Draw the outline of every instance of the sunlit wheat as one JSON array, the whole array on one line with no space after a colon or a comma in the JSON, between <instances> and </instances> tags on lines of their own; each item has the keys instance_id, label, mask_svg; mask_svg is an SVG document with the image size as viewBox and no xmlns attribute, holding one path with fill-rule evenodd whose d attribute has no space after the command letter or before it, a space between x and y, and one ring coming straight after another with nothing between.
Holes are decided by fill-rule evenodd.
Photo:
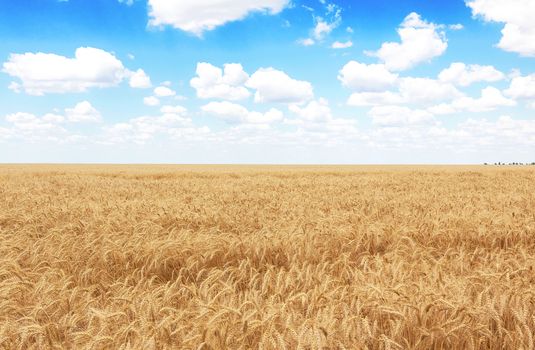
<instances>
[{"instance_id":1,"label":"sunlit wheat","mask_svg":"<svg viewBox=\"0 0 535 350\"><path fill-rule=\"evenodd\" d=\"M74 348L79 349L427 349L532 349L535 345L535 171L528 167L365 167L113 166L1 166L0 172L0 349Z\"/></svg>"}]
</instances>

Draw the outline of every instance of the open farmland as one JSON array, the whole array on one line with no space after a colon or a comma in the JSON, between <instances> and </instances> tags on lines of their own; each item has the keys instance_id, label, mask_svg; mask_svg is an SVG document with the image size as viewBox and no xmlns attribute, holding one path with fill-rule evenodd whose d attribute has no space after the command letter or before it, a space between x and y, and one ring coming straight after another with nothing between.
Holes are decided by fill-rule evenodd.
<instances>
[{"instance_id":1,"label":"open farmland","mask_svg":"<svg viewBox=\"0 0 535 350\"><path fill-rule=\"evenodd\" d=\"M85 348L166 349L526 349L534 348L535 314L535 171L533 167L485 167L393 166L389 167L161 166L100 166L4 165L0 167L0 348L11 349Z\"/></svg>"}]
</instances>

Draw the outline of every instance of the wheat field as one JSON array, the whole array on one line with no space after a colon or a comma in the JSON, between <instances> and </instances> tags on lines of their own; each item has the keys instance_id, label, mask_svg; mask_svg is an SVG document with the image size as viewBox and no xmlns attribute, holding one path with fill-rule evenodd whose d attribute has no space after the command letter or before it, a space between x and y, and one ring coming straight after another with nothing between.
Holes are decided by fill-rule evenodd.
<instances>
[{"instance_id":1,"label":"wheat field","mask_svg":"<svg viewBox=\"0 0 535 350\"><path fill-rule=\"evenodd\" d=\"M453 166L248 166L4 165L0 167L0 349L534 349L535 324L535 167Z\"/></svg>"}]
</instances>

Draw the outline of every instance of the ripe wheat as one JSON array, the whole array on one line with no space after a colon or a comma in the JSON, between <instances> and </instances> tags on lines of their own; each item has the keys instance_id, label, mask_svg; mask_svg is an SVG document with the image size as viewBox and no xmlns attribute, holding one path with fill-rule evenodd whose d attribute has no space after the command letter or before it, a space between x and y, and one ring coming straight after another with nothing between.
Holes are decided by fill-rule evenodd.
<instances>
[{"instance_id":1,"label":"ripe wheat","mask_svg":"<svg viewBox=\"0 0 535 350\"><path fill-rule=\"evenodd\" d=\"M0 349L76 348L161 349L534 349L535 323L535 170L517 167L371 167L101 166L0 166Z\"/></svg>"}]
</instances>

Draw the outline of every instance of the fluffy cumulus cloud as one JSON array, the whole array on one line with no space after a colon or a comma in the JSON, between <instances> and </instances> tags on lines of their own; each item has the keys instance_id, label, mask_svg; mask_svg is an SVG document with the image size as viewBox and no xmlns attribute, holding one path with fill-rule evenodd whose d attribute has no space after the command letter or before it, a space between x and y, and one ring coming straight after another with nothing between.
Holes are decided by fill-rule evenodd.
<instances>
[{"instance_id":1,"label":"fluffy cumulus cloud","mask_svg":"<svg viewBox=\"0 0 535 350\"><path fill-rule=\"evenodd\" d=\"M88 101L83 101L73 106L75 107L65 109L66 116L68 121L73 122L97 122L101 121L101 116L100 112L93 107Z\"/></svg>"},{"instance_id":2,"label":"fluffy cumulus cloud","mask_svg":"<svg viewBox=\"0 0 535 350\"><path fill-rule=\"evenodd\" d=\"M311 38L306 38L304 39L300 39L296 42L299 44L303 46L311 46L315 44L315 41Z\"/></svg>"},{"instance_id":3,"label":"fluffy cumulus cloud","mask_svg":"<svg viewBox=\"0 0 535 350\"><path fill-rule=\"evenodd\" d=\"M462 131L462 135L470 135L470 140L463 140L485 146L500 148L504 147L511 148L514 152L519 152L518 146L528 146L532 147L535 142L535 120L525 119L514 119L509 116L501 116L496 120L478 119L469 119L459 125L459 129Z\"/></svg>"},{"instance_id":4,"label":"fluffy cumulus cloud","mask_svg":"<svg viewBox=\"0 0 535 350\"><path fill-rule=\"evenodd\" d=\"M301 103L313 98L313 87L309 82L305 81L295 80L282 71L277 70L273 68L261 68L252 75L246 83L247 87L256 90L255 97L255 102L262 103Z\"/></svg>"},{"instance_id":5,"label":"fluffy cumulus cloud","mask_svg":"<svg viewBox=\"0 0 535 350\"><path fill-rule=\"evenodd\" d=\"M194 141L207 138L205 137L210 134L210 130L207 126L200 127L196 127L187 115L187 109L181 106L174 106L166 105L160 109L161 114L156 116L144 116L131 119L125 122L118 123L103 127L103 134L98 138L98 143L103 144L113 144L132 143L142 145L146 144L158 136L184 141Z\"/></svg>"},{"instance_id":6,"label":"fluffy cumulus cloud","mask_svg":"<svg viewBox=\"0 0 535 350\"><path fill-rule=\"evenodd\" d=\"M273 108L264 113L249 110L241 105L226 101L221 102L211 102L202 107L202 111L209 114L226 121L232 123L257 124L269 124L283 120L283 114L280 110Z\"/></svg>"},{"instance_id":7,"label":"fluffy cumulus cloud","mask_svg":"<svg viewBox=\"0 0 535 350\"><path fill-rule=\"evenodd\" d=\"M313 122L325 122L332 119L332 114L331 110L326 99L320 98L319 100L310 102L306 105L302 107L295 105L290 105L289 110L298 116L301 120Z\"/></svg>"},{"instance_id":8,"label":"fluffy cumulus cloud","mask_svg":"<svg viewBox=\"0 0 535 350\"><path fill-rule=\"evenodd\" d=\"M472 10L473 15L481 17L484 21L504 23L504 26L501 32L502 36L497 46L506 51L518 53L523 56L535 57L535 2L531 0L471 0L466 3Z\"/></svg>"},{"instance_id":9,"label":"fluffy cumulus cloud","mask_svg":"<svg viewBox=\"0 0 535 350\"><path fill-rule=\"evenodd\" d=\"M479 119L469 119L449 128L434 123L427 125L401 125L377 128L368 136L369 144L382 149L389 149L393 150L408 149L414 150L419 149L447 151L448 153L464 155L468 153L477 154L488 153L492 161L503 161L502 156L509 157L513 155L517 156L524 153L520 158L531 159L535 137L535 121L529 120L515 119L509 116L501 116L497 120Z\"/></svg>"},{"instance_id":10,"label":"fluffy cumulus cloud","mask_svg":"<svg viewBox=\"0 0 535 350\"><path fill-rule=\"evenodd\" d=\"M65 117L61 115L53 113L46 113L42 118L42 120L46 122L57 123L62 123L65 121Z\"/></svg>"},{"instance_id":11,"label":"fluffy cumulus cloud","mask_svg":"<svg viewBox=\"0 0 535 350\"><path fill-rule=\"evenodd\" d=\"M326 138L325 142L329 143L333 136L341 138L346 137L352 138L358 136L357 123L355 119L335 118L330 107L327 99L322 98L308 102L305 106L291 105L287 108L298 117L295 119L286 119L285 124L299 127L298 133L303 136L324 139Z\"/></svg>"},{"instance_id":12,"label":"fluffy cumulus cloud","mask_svg":"<svg viewBox=\"0 0 535 350\"><path fill-rule=\"evenodd\" d=\"M411 13L406 17L398 30L401 42L389 42L383 43L380 49L375 52L368 52L369 55L378 57L385 64L387 69L397 71L402 71L413 67L420 63L429 61L433 58L442 55L446 50L448 45L443 31L441 31L439 26L421 19L420 15L416 13Z\"/></svg>"},{"instance_id":13,"label":"fluffy cumulus cloud","mask_svg":"<svg viewBox=\"0 0 535 350\"><path fill-rule=\"evenodd\" d=\"M468 112L474 113L491 111L503 107L513 107L517 103L512 99L508 98L498 89L490 86L482 90L479 98L468 97L455 86L468 86L475 82L493 82L505 79L505 75L491 66L467 65L460 63L455 63L440 73L438 79L415 77L400 77L396 74L391 72L382 64L376 64L368 65L352 61L343 67L338 76L343 85L355 91L348 98L347 105L361 107L373 107L369 112L373 119L375 125L415 125L419 122L431 120L433 115L441 115ZM530 98L530 77L519 76L513 79L511 86L506 92L509 96L517 98Z\"/></svg>"},{"instance_id":14,"label":"fluffy cumulus cloud","mask_svg":"<svg viewBox=\"0 0 535 350\"><path fill-rule=\"evenodd\" d=\"M33 122L39 119L39 118L34 115L35 114L21 112L17 112L17 113L10 114L5 117L5 121L16 124L24 124Z\"/></svg>"},{"instance_id":15,"label":"fluffy cumulus cloud","mask_svg":"<svg viewBox=\"0 0 535 350\"><path fill-rule=\"evenodd\" d=\"M353 46L353 44L351 40L349 40L345 42L336 41L332 43L331 48L336 49L345 49L349 48Z\"/></svg>"},{"instance_id":16,"label":"fluffy cumulus cloud","mask_svg":"<svg viewBox=\"0 0 535 350\"><path fill-rule=\"evenodd\" d=\"M505 75L492 66L487 65L485 66L473 64L471 65L467 65L461 62L454 62L447 68L441 71L438 78L441 81L465 87L477 82L496 82L505 79Z\"/></svg>"},{"instance_id":17,"label":"fluffy cumulus cloud","mask_svg":"<svg viewBox=\"0 0 535 350\"><path fill-rule=\"evenodd\" d=\"M63 126L59 125L63 120L63 118L51 118L52 115L48 115L48 118L42 117L40 118L35 115L30 113L18 112L6 116L5 119L9 124L9 128L4 128L4 137L9 138L22 139L29 142L44 141L60 141L65 140L68 135L67 131Z\"/></svg>"},{"instance_id":18,"label":"fluffy cumulus cloud","mask_svg":"<svg viewBox=\"0 0 535 350\"><path fill-rule=\"evenodd\" d=\"M382 92L358 92L351 94L348 99L347 104L351 106L372 106L389 105L393 105L400 104L405 102L401 95L398 93L390 91L386 91Z\"/></svg>"},{"instance_id":19,"label":"fluffy cumulus cloud","mask_svg":"<svg viewBox=\"0 0 535 350\"><path fill-rule=\"evenodd\" d=\"M120 60L110 53L100 49L88 47L82 47L77 49L73 58L47 53L35 53L11 54L7 62L3 63L3 71L13 77L18 78L21 82L14 82L9 86L13 90L18 91L23 90L30 95L42 95L48 93L84 92L91 88L104 88L116 86L122 82L124 78L136 76L134 84L139 82L140 71L133 74L125 68Z\"/></svg>"},{"instance_id":20,"label":"fluffy cumulus cloud","mask_svg":"<svg viewBox=\"0 0 535 350\"><path fill-rule=\"evenodd\" d=\"M372 106L406 104L410 103L421 104L432 104L441 101L449 101L464 95L451 83L429 78L401 77L396 73L390 72L384 64L365 64L354 61L350 61L340 71L338 77L344 86L349 88L355 92L351 95L347 101L348 105L357 106Z\"/></svg>"},{"instance_id":21,"label":"fluffy cumulus cloud","mask_svg":"<svg viewBox=\"0 0 535 350\"><path fill-rule=\"evenodd\" d=\"M494 87L487 87L481 91L481 97L476 99L471 97L462 97L453 101L452 106L457 110L464 110L472 112L485 112L494 110L500 107L511 107L516 105L516 102L514 100L506 98L501 92L501 91Z\"/></svg>"},{"instance_id":22,"label":"fluffy cumulus cloud","mask_svg":"<svg viewBox=\"0 0 535 350\"><path fill-rule=\"evenodd\" d=\"M225 64L223 70L208 63L197 63L197 76L190 80L190 84L196 91L198 97L204 99L221 99L234 101L248 98L250 94L249 90L243 86L250 77L244 70L241 64Z\"/></svg>"},{"instance_id":23,"label":"fluffy cumulus cloud","mask_svg":"<svg viewBox=\"0 0 535 350\"><path fill-rule=\"evenodd\" d=\"M415 110L408 107L400 106L375 106L367 113L372 118L373 124L382 127L395 127L411 125L415 125L428 124L434 121L434 117L433 114L425 110Z\"/></svg>"},{"instance_id":24,"label":"fluffy cumulus cloud","mask_svg":"<svg viewBox=\"0 0 535 350\"><path fill-rule=\"evenodd\" d=\"M160 111L165 115L173 114L183 116L187 114L187 110L185 107L178 105L173 106L171 105L166 105L161 107Z\"/></svg>"},{"instance_id":25,"label":"fluffy cumulus cloud","mask_svg":"<svg viewBox=\"0 0 535 350\"><path fill-rule=\"evenodd\" d=\"M451 103L440 103L442 104L435 105L428 108L426 110L435 115L444 115L457 113L458 111L459 110L455 109Z\"/></svg>"},{"instance_id":26,"label":"fluffy cumulus cloud","mask_svg":"<svg viewBox=\"0 0 535 350\"><path fill-rule=\"evenodd\" d=\"M148 106L157 106L160 104L160 100L157 97L153 96L143 97L143 103Z\"/></svg>"},{"instance_id":27,"label":"fluffy cumulus cloud","mask_svg":"<svg viewBox=\"0 0 535 350\"><path fill-rule=\"evenodd\" d=\"M73 107L65 109L64 115L58 114L58 112L45 114L41 117L38 117L33 114L22 112L11 114L5 117L6 121L14 124L21 129L39 129L46 128L51 129L53 125L56 127L67 122L71 123L75 123L98 122L102 121L101 113L87 101L82 101Z\"/></svg>"},{"instance_id":28,"label":"fluffy cumulus cloud","mask_svg":"<svg viewBox=\"0 0 535 350\"><path fill-rule=\"evenodd\" d=\"M200 36L206 31L212 30L228 22L239 20L244 18L251 13L256 12L272 14L276 14L280 12L289 4L289 0L198 0L194 1L174 0L148 0L149 14L149 25L154 26L163 26L168 25L181 30Z\"/></svg>"},{"instance_id":29,"label":"fluffy cumulus cloud","mask_svg":"<svg viewBox=\"0 0 535 350\"><path fill-rule=\"evenodd\" d=\"M58 112L48 113L40 117L30 113L20 112L10 114L5 117L5 121L9 124L7 128L0 128L4 138L19 139L28 142L51 141L58 143L67 143L79 140L86 139L86 137L69 131L67 126L74 123L99 122L102 120L101 115L88 101L83 101L70 108L66 108L64 115L58 114Z\"/></svg>"},{"instance_id":30,"label":"fluffy cumulus cloud","mask_svg":"<svg viewBox=\"0 0 535 350\"><path fill-rule=\"evenodd\" d=\"M176 92L169 87L171 83L167 81L153 89L153 96L148 96L143 98L143 103L148 106L152 106L152 107L160 105L160 99L163 99L171 97L175 97L175 99L179 99L184 98L180 96L176 96Z\"/></svg>"},{"instance_id":31,"label":"fluffy cumulus cloud","mask_svg":"<svg viewBox=\"0 0 535 350\"><path fill-rule=\"evenodd\" d=\"M130 87L135 88L150 88L152 85L150 78L142 69L138 69L137 71L131 73L129 83Z\"/></svg>"},{"instance_id":32,"label":"fluffy cumulus cloud","mask_svg":"<svg viewBox=\"0 0 535 350\"><path fill-rule=\"evenodd\" d=\"M355 61L350 61L339 72L338 78L344 86L356 91L362 91L373 92L382 91L391 87L395 84L398 78L398 74L392 73L382 64L371 64L369 65Z\"/></svg>"},{"instance_id":33,"label":"fluffy cumulus cloud","mask_svg":"<svg viewBox=\"0 0 535 350\"><path fill-rule=\"evenodd\" d=\"M445 83L438 80L427 78L422 78L406 77L404 78L400 78L399 85L399 92L404 101L411 103L433 103L439 101L448 101L463 96L463 95L456 87L449 83Z\"/></svg>"},{"instance_id":34,"label":"fluffy cumulus cloud","mask_svg":"<svg viewBox=\"0 0 535 350\"><path fill-rule=\"evenodd\" d=\"M153 92L156 97L168 97L175 96L176 94L176 92L170 88L166 86L159 86L155 88Z\"/></svg>"},{"instance_id":35,"label":"fluffy cumulus cloud","mask_svg":"<svg viewBox=\"0 0 535 350\"><path fill-rule=\"evenodd\" d=\"M513 78L508 89L504 92L509 96L515 99L531 99L535 100L535 73L527 76L518 76Z\"/></svg>"},{"instance_id":36,"label":"fluffy cumulus cloud","mask_svg":"<svg viewBox=\"0 0 535 350\"><path fill-rule=\"evenodd\" d=\"M453 100L451 103L444 103L428 108L429 111L435 114L452 114L466 111L475 113L480 112L487 112L495 110L501 107L511 107L516 106L517 103L513 100L505 97L499 89L490 86L483 89L479 98L475 98L467 96L462 96Z\"/></svg>"}]
</instances>

